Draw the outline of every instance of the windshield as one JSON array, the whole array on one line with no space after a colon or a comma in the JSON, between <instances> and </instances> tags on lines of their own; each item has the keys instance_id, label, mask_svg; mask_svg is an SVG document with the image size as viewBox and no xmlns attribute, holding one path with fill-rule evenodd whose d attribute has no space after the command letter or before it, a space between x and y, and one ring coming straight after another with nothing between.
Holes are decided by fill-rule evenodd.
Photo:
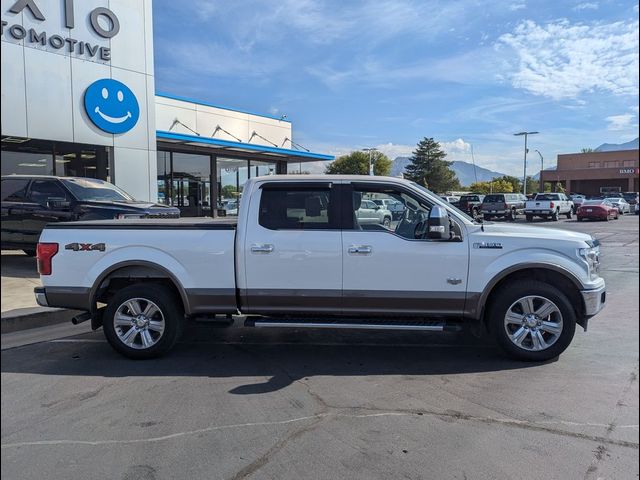
<instances>
[{"instance_id":1,"label":"windshield","mask_svg":"<svg viewBox=\"0 0 640 480\"><path fill-rule=\"evenodd\" d=\"M447 207L452 210L454 210L457 214L470 222L480 223L474 219L466 213L449 203L447 203ZM414 182L410 182L412 186L413 186L425 193L436 198L441 198L432 192L426 188Z\"/></svg>"},{"instance_id":2,"label":"windshield","mask_svg":"<svg viewBox=\"0 0 640 480\"><path fill-rule=\"evenodd\" d=\"M110 183L98 179L78 178L67 178L61 180L64 184L78 200L85 201L113 201L126 202L135 201L135 199L122 190Z\"/></svg>"}]
</instances>

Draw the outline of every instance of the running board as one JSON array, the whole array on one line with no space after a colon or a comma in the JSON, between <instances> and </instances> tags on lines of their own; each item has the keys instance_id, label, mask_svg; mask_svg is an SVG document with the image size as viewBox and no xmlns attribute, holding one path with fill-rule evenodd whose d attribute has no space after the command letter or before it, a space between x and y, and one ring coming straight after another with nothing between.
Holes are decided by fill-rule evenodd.
<instances>
[{"instance_id":1,"label":"running board","mask_svg":"<svg viewBox=\"0 0 640 480\"><path fill-rule=\"evenodd\" d=\"M245 327L268 328L302 328L325 329L348 329L371 330L387 330L420 331L442 332L461 331L460 325L448 324L443 322L415 320L396 321L384 320L373 320L365 321L358 319L321 320L311 319L285 319L263 318L254 319L248 318L244 322Z\"/></svg>"}]
</instances>

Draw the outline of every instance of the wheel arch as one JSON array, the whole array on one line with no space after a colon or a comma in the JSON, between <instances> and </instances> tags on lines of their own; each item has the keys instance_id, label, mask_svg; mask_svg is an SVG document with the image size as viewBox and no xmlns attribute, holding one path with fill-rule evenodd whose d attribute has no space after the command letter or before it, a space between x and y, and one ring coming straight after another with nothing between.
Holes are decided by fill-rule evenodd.
<instances>
[{"instance_id":1,"label":"wheel arch","mask_svg":"<svg viewBox=\"0 0 640 480\"><path fill-rule=\"evenodd\" d=\"M102 323L101 315L97 313L97 303L107 299L112 287L119 284L121 289L125 284L138 283L145 281L166 284L175 292L177 297L181 300L184 311L188 314L190 310L188 296L183 286L173 273L161 265L146 260L129 260L115 263L99 275L93 284L90 291L90 301L92 317L91 325L93 330L99 328Z\"/></svg>"},{"instance_id":2,"label":"wheel arch","mask_svg":"<svg viewBox=\"0 0 640 480\"><path fill-rule=\"evenodd\" d=\"M480 296L476 313L487 329L489 324L486 320L485 316L488 306L503 285L516 281L527 280L538 280L549 284L557 288L567 295L576 313L580 325L586 328L586 323L583 319L585 310L583 298L580 292L583 286L579 279L571 272L557 265L540 263L533 264L523 264L510 267L500 272L492 278Z\"/></svg>"}]
</instances>

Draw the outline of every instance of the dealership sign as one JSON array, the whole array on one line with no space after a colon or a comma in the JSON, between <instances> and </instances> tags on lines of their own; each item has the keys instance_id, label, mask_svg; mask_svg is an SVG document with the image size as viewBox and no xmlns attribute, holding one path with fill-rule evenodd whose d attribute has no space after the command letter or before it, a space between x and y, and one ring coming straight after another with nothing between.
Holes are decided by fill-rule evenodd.
<instances>
[{"instance_id":1,"label":"dealership sign","mask_svg":"<svg viewBox=\"0 0 640 480\"><path fill-rule=\"evenodd\" d=\"M109 61L111 57L111 48L94 44L85 40L81 40L49 32L45 30L28 29L19 24L9 25L9 22L2 20L0 33L4 36L8 36L14 39L23 41L27 44L38 45L89 58L95 57L103 61ZM120 25L117 17L109 8L98 7L91 10L88 14L90 26L96 34L104 39L110 39L119 33ZM36 0L18 0L7 11L11 13L29 15L40 22L46 20ZM75 25L74 0L61 0L63 4L64 29L73 29Z\"/></svg>"},{"instance_id":2,"label":"dealership sign","mask_svg":"<svg viewBox=\"0 0 640 480\"><path fill-rule=\"evenodd\" d=\"M640 170L639 169L631 168L623 168L619 170L620 175L621 174L638 174Z\"/></svg>"},{"instance_id":3,"label":"dealership sign","mask_svg":"<svg viewBox=\"0 0 640 480\"><path fill-rule=\"evenodd\" d=\"M139 106L136 98L132 91L123 83L112 79L100 79L91 84L85 92L84 97L85 110L89 118L98 128L109 133L116 134L125 133L135 126L139 117Z\"/></svg>"}]
</instances>

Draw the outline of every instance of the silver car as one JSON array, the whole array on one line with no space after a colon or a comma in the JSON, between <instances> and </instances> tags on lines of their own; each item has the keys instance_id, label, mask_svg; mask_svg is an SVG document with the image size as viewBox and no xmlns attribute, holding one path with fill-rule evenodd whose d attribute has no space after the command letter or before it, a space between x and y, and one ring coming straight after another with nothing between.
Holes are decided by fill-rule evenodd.
<instances>
[{"instance_id":1,"label":"silver car","mask_svg":"<svg viewBox=\"0 0 640 480\"><path fill-rule=\"evenodd\" d=\"M629 203L623 198L607 198L607 200L611 203L617 208L618 208L620 214L622 215L631 212L631 208Z\"/></svg>"},{"instance_id":2,"label":"silver car","mask_svg":"<svg viewBox=\"0 0 640 480\"><path fill-rule=\"evenodd\" d=\"M359 225L367 225L376 224L383 225L385 228L390 229L392 220L392 213L386 208L376 204L373 200L362 199L360 207L356 212L357 221Z\"/></svg>"}]
</instances>

